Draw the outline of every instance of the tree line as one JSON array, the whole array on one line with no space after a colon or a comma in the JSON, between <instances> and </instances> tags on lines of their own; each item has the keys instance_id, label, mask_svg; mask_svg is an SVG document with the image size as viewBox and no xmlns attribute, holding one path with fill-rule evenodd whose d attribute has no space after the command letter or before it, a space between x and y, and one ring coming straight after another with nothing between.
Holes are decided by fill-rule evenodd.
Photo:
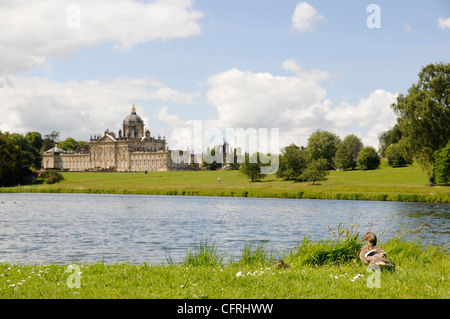
<instances>
[{"instance_id":1,"label":"tree line","mask_svg":"<svg viewBox=\"0 0 450 319\"><path fill-rule=\"evenodd\" d=\"M307 147L300 147L294 144L282 148L281 152L278 158L278 168L276 172L277 177L287 180L300 181L309 181L313 183L326 180L330 170L337 169L354 169L357 167L364 170L375 169L380 165L380 157L375 149L369 145L365 147L361 141L356 135L352 134L347 135L342 141L337 135L332 132L323 130L316 130L308 139ZM259 167L273 165L263 160L256 161L254 157L260 158L265 155L260 153L250 156L246 153L245 161L240 168L242 172L254 181L265 177L265 174L257 174ZM253 157L253 161L249 160Z\"/></svg>"},{"instance_id":2,"label":"tree line","mask_svg":"<svg viewBox=\"0 0 450 319\"><path fill-rule=\"evenodd\" d=\"M430 175L434 177L435 182L442 184L450 184L450 63L441 63L424 66L418 75L419 79L417 83L413 84L406 95L400 94L391 106L397 117L397 122L394 127L385 132L381 132L379 136L379 148L378 152L372 147L363 145L361 141L357 136L350 134L341 141L338 136L330 132L318 130L310 136L306 147L299 147L293 144L282 149L277 176L287 180L310 181L326 180L327 170L334 169L376 169L380 164L380 158L385 157L389 166L400 167L412 164L415 160Z\"/></svg>"}]
</instances>

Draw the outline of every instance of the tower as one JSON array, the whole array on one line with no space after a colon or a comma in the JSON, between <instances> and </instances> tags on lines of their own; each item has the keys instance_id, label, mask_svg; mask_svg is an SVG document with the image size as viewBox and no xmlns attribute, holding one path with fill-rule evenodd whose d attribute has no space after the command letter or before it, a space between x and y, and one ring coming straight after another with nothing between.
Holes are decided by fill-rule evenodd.
<instances>
[{"instance_id":1,"label":"tower","mask_svg":"<svg viewBox=\"0 0 450 319\"><path fill-rule=\"evenodd\" d=\"M126 138L140 138L144 137L144 123L141 117L136 114L136 110L134 106L134 104L131 111L131 113L124 119L123 124L123 136Z\"/></svg>"}]
</instances>

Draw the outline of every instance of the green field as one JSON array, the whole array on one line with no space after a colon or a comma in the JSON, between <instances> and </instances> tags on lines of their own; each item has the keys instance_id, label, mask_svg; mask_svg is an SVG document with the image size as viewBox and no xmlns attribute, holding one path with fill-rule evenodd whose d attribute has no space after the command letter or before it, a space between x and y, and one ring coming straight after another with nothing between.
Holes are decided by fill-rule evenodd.
<instances>
[{"instance_id":1,"label":"green field","mask_svg":"<svg viewBox=\"0 0 450 319\"><path fill-rule=\"evenodd\" d=\"M327 181L314 185L308 182L301 182L285 181L273 175L269 175L260 182L251 182L238 171L191 171L169 172L125 173L67 172L63 173L65 180L59 183L50 185L44 184L0 188L0 192L60 192L93 193L146 194L161 195L187 195L220 196L266 197L365 200L379 200L421 202L450 203L450 186L438 186L431 188L428 183L428 177L417 164L408 167L392 168L383 164L380 169L367 171L358 170L348 171L331 171ZM217 182L220 176L221 182Z\"/></svg>"}]
</instances>

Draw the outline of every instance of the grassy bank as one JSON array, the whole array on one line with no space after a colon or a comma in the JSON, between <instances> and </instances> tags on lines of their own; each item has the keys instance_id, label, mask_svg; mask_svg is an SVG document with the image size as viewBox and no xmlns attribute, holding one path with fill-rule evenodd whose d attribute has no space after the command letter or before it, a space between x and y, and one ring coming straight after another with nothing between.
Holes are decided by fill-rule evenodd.
<instances>
[{"instance_id":1,"label":"grassy bank","mask_svg":"<svg viewBox=\"0 0 450 319\"><path fill-rule=\"evenodd\" d=\"M217 255L217 248L210 244L201 243L197 249L188 253L183 263L174 265L159 265L118 263L108 265L101 262L93 264L61 265L25 265L0 263L0 298L54 298L58 299L71 298L107 299L112 298L222 299L241 298L245 299L274 298L359 298L439 298L448 299L450 295L449 275L450 271L450 260L448 252L443 247L427 246L397 238L381 243L388 252L390 258L395 264L395 271L380 271L378 280L374 278L375 272L369 272L357 256L361 243L354 238L347 238L343 240L331 240L316 242L304 241L288 253L277 255L266 251L264 246L252 247L248 246L244 248L240 259L225 264L222 256ZM274 261L278 258L283 258L291 266L288 268L275 268ZM79 287L75 278L75 272L79 279Z\"/></svg>"},{"instance_id":2,"label":"grassy bank","mask_svg":"<svg viewBox=\"0 0 450 319\"><path fill-rule=\"evenodd\" d=\"M312 183L287 181L277 178L273 175L269 175L260 182L251 183L248 179L237 171L197 171L175 172L124 173L64 172L65 180L59 183L50 185L44 184L0 188L0 192L58 192L81 193L108 193L131 194L224 196L297 198L362 200L402 201L419 202L450 203L450 186L438 186L431 188L428 184L428 178L418 165L400 168L390 168L384 164L380 169L369 171L356 170L352 171L331 171L328 180L318 185L312 185Z\"/></svg>"}]
</instances>

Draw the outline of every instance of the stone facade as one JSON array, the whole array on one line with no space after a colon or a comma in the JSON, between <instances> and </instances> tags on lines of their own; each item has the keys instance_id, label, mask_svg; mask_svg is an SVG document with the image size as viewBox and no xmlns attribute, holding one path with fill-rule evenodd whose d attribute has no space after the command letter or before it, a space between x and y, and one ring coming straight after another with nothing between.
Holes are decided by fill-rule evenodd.
<instances>
[{"instance_id":1,"label":"stone facade","mask_svg":"<svg viewBox=\"0 0 450 319\"><path fill-rule=\"evenodd\" d=\"M195 169L193 158L189 155L189 163L176 163L172 161L171 156L172 151L168 149L165 139L160 137L156 138L151 136L149 130L144 130L144 122L136 113L134 105L131 112L123 121L122 128L117 135L113 132L106 130L103 136L97 136L91 137L87 150L80 152L76 152L64 151L56 146L43 154L43 161L42 165L44 169L52 169L70 171L114 171L125 172L154 171L187 170Z\"/></svg>"}]
</instances>

